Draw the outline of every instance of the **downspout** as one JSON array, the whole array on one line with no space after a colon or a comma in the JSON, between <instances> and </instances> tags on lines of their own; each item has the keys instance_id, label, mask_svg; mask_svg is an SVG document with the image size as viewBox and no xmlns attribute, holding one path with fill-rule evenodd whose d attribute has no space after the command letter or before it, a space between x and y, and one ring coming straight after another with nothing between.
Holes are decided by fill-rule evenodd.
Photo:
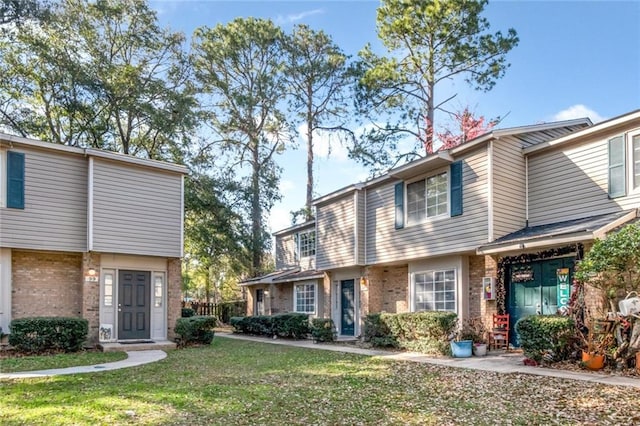
<instances>
[{"instance_id":1,"label":"downspout","mask_svg":"<svg viewBox=\"0 0 640 426\"><path fill-rule=\"evenodd\" d=\"M492 242L494 238L493 239L494 227L494 220L493 191L494 190L493 186L493 140L489 140L487 157L488 169L487 173L488 187L488 196L487 200L488 206L488 242Z\"/></svg>"},{"instance_id":2,"label":"downspout","mask_svg":"<svg viewBox=\"0 0 640 426\"><path fill-rule=\"evenodd\" d=\"M358 250L358 230L359 226L358 213L358 194L359 190L357 188L354 192L354 222L354 265L358 265L359 261Z\"/></svg>"},{"instance_id":3,"label":"downspout","mask_svg":"<svg viewBox=\"0 0 640 426\"><path fill-rule=\"evenodd\" d=\"M89 252L93 251L94 235L93 236L94 226L94 156L89 156L88 172L88 176L87 213L87 251ZM85 147L85 156L87 151Z\"/></svg>"},{"instance_id":4,"label":"downspout","mask_svg":"<svg viewBox=\"0 0 640 426\"><path fill-rule=\"evenodd\" d=\"M529 227L529 186L528 165L528 157L529 156L525 155L525 227Z\"/></svg>"}]
</instances>

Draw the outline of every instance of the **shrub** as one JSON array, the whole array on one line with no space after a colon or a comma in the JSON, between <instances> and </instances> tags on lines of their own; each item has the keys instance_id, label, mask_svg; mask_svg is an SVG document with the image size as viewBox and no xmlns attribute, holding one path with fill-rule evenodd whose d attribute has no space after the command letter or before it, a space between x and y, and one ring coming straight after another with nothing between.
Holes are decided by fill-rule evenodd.
<instances>
[{"instance_id":1,"label":"shrub","mask_svg":"<svg viewBox=\"0 0 640 426\"><path fill-rule=\"evenodd\" d=\"M309 317L307 314L299 313L284 313L271 316L272 334L282 337L289 337L297 339L305 338L310 331L309 324Z\"/></svg>"},{"instance_id":2,"label":"shrub","mask_svg":"<svg viewBox=\"0 0 640 426\"><path fill-rule=\"evenodd\" d=\"M272 336L289 337L298 339L305 338L309 331L309 319L307 314L297 313L283 313L278 315L267 316L231 317L229 321L234 328L234 332L266 336Z\"/></svg>"},{"instance_id":3,"label":"shrub","mask_svg":"<svg viewBox=\"0 0 640 426\"><path fill-rule=\"evenodd\" d=\"M455 330L457 318L456 313L444 312L416 312L412 313L391 314L387 313L371 314L365 318L365 325L364 338L375 346L390 346L405 349L420 351L426 353L447 354L449 350L448 336Z\"/></svg>"},{"instance_id":4,"label":"shrub","mask_svg":"<svg viewBox=\"0 0 640 426\"><path fill-rule=\"evenodd\" d=\"M74 352L80 350L87 337L88 331L88 320L80 318L58 317L31 317L11 320L10 327L9 344L14 347L19 351L25 353L42 353L48 351L55 351Z\"/></svg>"},{"instance_id":5,"label":"shrub","mask_svg":"<svg viewBox=\"0 0 640 426\"><path fill-rule=\"evenodd\" d=\"M194 309L190 308L182 308L181 313L181 317L184 318L192 317L196 315L196 313Z\"/></svg>"},{"instance_id":6,"label":"shrub","mask_svg":"<svg viewBox=\"0 0 640 426\"><path fill-rule=\"evenodd\" d=\"M216 318L211 316L191 316L193 317L180 318L176 321L176 325L174 329L175 333L179 335L179 342L181 346L192 344L210 344L214 337L214 327L216 326L217 322Z\"/></svg>"},{"instance_id":7,"label":"shrub","mask_svg":"<svg viewBox=\"0 0 640 426\"><path fill-rule=\"evenodd\" d=\"M230 325L234 328L234 332L237 333L246 333L246 331L248 324L248 318L250 317L238 316L233 316L235 317L230 317L229 322Z\"/></svg>"},{"instance_id":8,"label":"shrub","mask_svg":"<svg viewBox=\"0 0 640 426\"><path fill-rule=\"evenodd\" d=\"M333 321L327 318L313 318L311 321L310 331L314 341L319 342L330 342L335 341L336 336L337 332Z\"/></svg>"},{"instance_id":9,"label":"shrub","mask_svg":"<svg viewBox=\"0 0 640 426\"><path fill-rule=\"evenodd\" d=\"M540 316L536 315L519 319L515 325L521 347L525 356L541 363L543 359L550 362L564 360L568 358L573 348L573 343L576 339L574 321L570 317L562 316Z\"/></svg>"}]
</instances>

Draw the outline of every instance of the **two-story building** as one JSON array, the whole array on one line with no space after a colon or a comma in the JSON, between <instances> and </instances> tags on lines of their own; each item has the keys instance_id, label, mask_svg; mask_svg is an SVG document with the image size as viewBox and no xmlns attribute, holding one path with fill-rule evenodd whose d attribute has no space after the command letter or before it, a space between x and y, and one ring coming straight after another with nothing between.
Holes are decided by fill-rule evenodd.
<instances>
[{"instance_id":1,"label":"two-story building","mask_svg":"<svg viewBox=\"0 0 640 426\"><path fill-rule=\"evenodd\" d=\"M304 311L333 319L341 336L359 336L364 315L373 312L402 312L426 310L454 311L463 318L480 316L488 319L496 311L510 312L513 322L523 315L555 313L566 302L558 294L558 279L570 280L574 263L593 239L634 218L640 202L636 195L636 149L640 154L640 112L635 112L595 125L586 119L540 124L492 131L451 150L442 151L394 169L368 182L351 185L315 200L316 220L275 233L278 274L302 271L313 275L315 290L314 309ZM252 296L283 310L300 311L291 301L297 288L282 286L284 277L273 277L260 296L256 295L257 283L246 282ZM305 233L313 233L316 248L309 250L303 243ZM309 262L303 255L314 251L316 257Z\"/></svg>"},{"instance_id":2,"label":"two-story building","mask_svg":"<svg viewBox=\"0 0 640 426\"><path fill-rule=\"evenodd\" d=\"M187 171L183 166L88 148L71 147L0 134L0 326L6 333L11 319L35 316L65 316L86 318L89 322L89 342L148 341L163 342L173 337L173 329L180 314L181 262L183 243L183 178Z\"/></svg>"}]
</instances>

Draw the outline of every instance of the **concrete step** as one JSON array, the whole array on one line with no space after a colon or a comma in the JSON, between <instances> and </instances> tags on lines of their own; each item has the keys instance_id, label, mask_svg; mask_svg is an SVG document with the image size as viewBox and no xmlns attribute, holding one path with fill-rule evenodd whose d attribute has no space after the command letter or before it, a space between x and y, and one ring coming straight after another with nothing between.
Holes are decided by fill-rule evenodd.
<instances>
[{"instance_id":1,"label":"concrete step","mask_svg":"<svg viewBox=\"0 0 640 426\"><path fill-rule=\"evenodd\" d=\"M98 346L103 352L124 351L158 350L168 350L176 348L176 343L170 341L164 340L162 341L154 341L132 342L117 342L99 343Z\"/></svg>"}]
</instances>

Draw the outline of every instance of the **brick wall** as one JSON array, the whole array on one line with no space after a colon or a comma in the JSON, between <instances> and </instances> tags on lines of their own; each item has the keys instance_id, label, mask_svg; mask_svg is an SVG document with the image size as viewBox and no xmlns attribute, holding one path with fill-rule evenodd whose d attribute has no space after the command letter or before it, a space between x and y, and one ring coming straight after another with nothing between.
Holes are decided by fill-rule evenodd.
<instances>
[{"instance_id":1,"label":"brick wall","mask_svg":"<svg viewBox=\"0 0 640 426\"><path fill-rule=\"evenodd\" d=\"M272 286L272 290L270 295L271 299L271 314L293 312L293 283L279 283Z\"/></svg>"},{"instance_id":2,"label":"brick wall","mask_svg":"<svg viewBox=\"0 0 640 426\"><path fill-rule=\"evenodd\" d=\"M408 265L384 267L368 267L365 272L368 285L368 300L367 313L374 313L383 311L391 313L409 312L408 297Z\"/></svg>"},{"instance_id":3,"label":"brick wall","mask_svg":"<svg viewBox=\"0 0 640 426\"><path fill-rule=\"evenodd\" d=\"M490 256L469 256L469 312L470 318L480 317L484 320L485 326L490 327L493 320L492 315L497 312L497 305L496 300L492 300L486 301L482 299L482 277L497 277L497 263L496 259Z\"/></svg>"},{"instance_id":4,"label":"brick wall","mask_svg":"<svg viewBox=\"0 0 640 426\"><path fill-rule=\"evenodd\" d=\"M97 342L99 329L100 291L100 282L84 282L84 277L89 275L90 268L95 271L95 276L99 278L100 264L100 254L94 253L83 253L82 258L82 268L81 283L82 289L82 317L88 320L89 324L88 342Z\"/></svg>"},{"instance_id":5,"label":"brick wall","mask_svg":"<svg viewBox=\"0 0 640 426\"><path fill-rule=\"evenodd\" d=\"M323 308L322 317L327 318L331 318L331 308L332 304L331 295L331 277L329 273L325 273L324 278L320 282L322 286L323 296Z\"/></svg>"},{"instance_id":6,"label":"brick wall","mask_svg":"<svg viewBox=\"0 0 640 426\"><path fill-rule=\"evenodd\" d=\"M83 305L82 270L82 254L74 253L58 253L34 251L14 251L12 253L12 318L19 318L35 316L57 316L82 317Z\"/></svg>"},{"instance_id":7,"label":"brick wall","mask_svg":"<svg viewBox=\"0 0 640 426\"><path fill-rule=\"evenodd\" d=\"M167 261L167 336L168 340L174 340L176 336L173 330L176 324L177 319L181 316L181 298L182 276L182 262L180 258L168 258Z\"/></svg>"}]
</instances>

